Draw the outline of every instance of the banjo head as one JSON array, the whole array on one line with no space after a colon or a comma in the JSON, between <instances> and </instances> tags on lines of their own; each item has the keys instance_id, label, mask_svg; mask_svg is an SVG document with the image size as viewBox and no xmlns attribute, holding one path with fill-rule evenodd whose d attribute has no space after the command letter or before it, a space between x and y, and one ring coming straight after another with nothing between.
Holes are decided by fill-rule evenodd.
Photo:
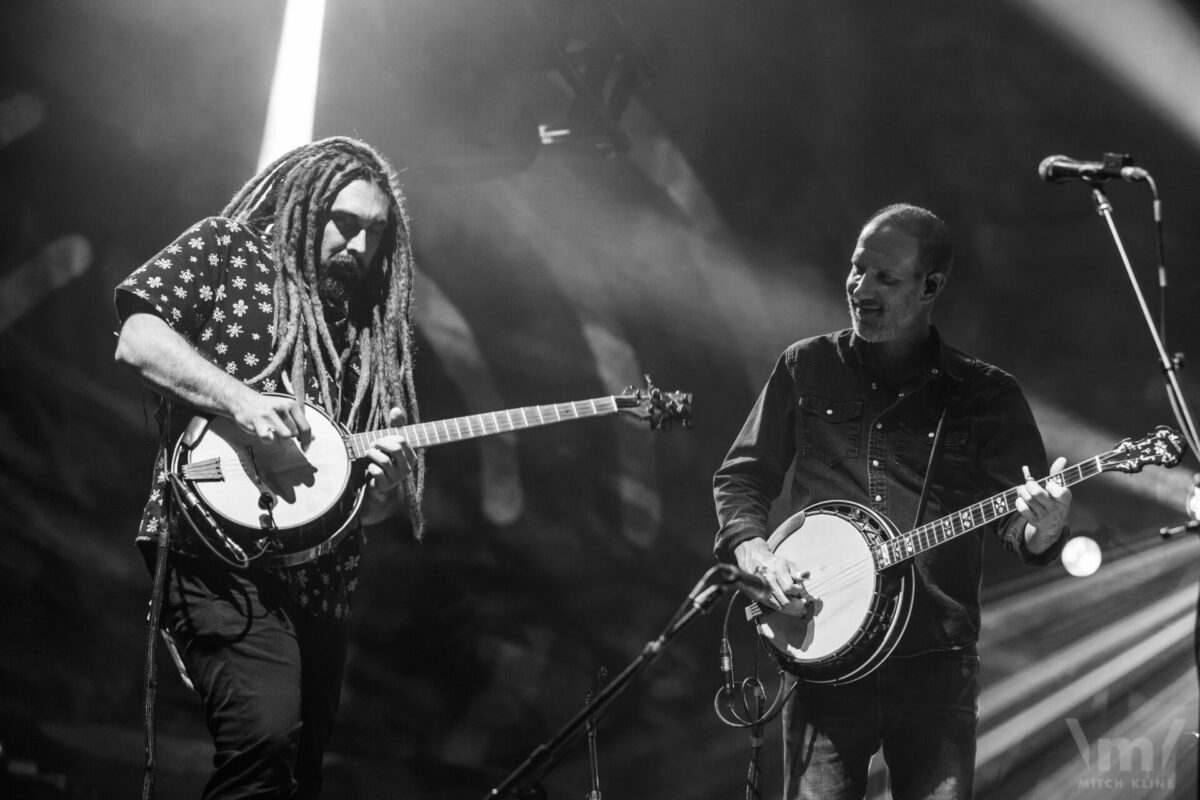
<instances>
[{"instance_id":1,"label":"banjo head","mask_svg":"<svg viewBox=\"0 0 1200 800\"><path fill-rule=\"evenodd\" d=\"M344 492L350 477L350 461L340 433L327 418L313 414L310 407L305 414L314 435L307 451L302 451L295 439L285 439L266 444L241 430L233 421L225 418L214 418L189 455L188 465L198 465L210 459L219 460L221 480L195 481L194 489L215 513L228 522L252 529L267 529L271 524L284 531L300 527L321 516L335 505Z\"/></svg>"},{"instance_id":2,"label":"banjo head","mask_svg":"<svg viewBox=\"0 0 1200 800\"><path fill-rule=\"evenodd\" d=\"M257 566L280 566L307 561L332 547L343 536L361 501L362 465L352 461L342 429L312 403L306 405L305 414L313 435L309 448L302 451L295 438L266 443L242 430L232 419L196 417L175 451L176 469L215 519L223 532L249 551L258 551L251 557ZM189 518L195 530L209 543L212 534Z\"/></svg>"},{"instance_id":3,"label":"banjo head","mask_svg":"<svg viewBox=\"0 0 1200 800\"><path fill-rule=\"evenodd\" d=\"M886 656L897 639L907 615L894 613L908 599L906 579L878 573L870 546L897 534L889 520L868 508L849 501L821 502L786 520L767 541L774 553L791 561L800 577L800 595L780 611L766 610L756 619L759 634L783 668L811 682L848 682L866 674Z\"/></svg>"}]
</instances>

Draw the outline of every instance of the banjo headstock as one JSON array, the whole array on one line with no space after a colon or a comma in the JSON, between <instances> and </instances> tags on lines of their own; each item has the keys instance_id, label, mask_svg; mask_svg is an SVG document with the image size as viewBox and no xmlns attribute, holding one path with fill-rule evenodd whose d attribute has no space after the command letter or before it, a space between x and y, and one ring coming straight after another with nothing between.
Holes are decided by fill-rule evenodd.
<instances>
[{"instance_id":1,"label":"banjo headstock","mask_svg":"<svg viewBox=\"0 0 1200 800\"><path fill-rule=\"evenodd\" d=\"M1167 426L1158 426L1154 432L1136 440L1129 438L1123 440L1112 450L1099 457L1103 471L1113 470L1129 473L1139 473L1146 465L1156 465L1169 468L1177 465L1187 450L1187 444L1181 434Z\"/></svg>"},{"instance_id":2,"label":"banjo headstock","mask_svg":"<svg viewBox=\"0 0 1200 800\"><path fill-rule=\"evenodd\" d=\"M678 423L685 428L693 427L691 416L692 394L678 391L664 391L654 386L649 376L645 375L645 388L627 387L622 393L614 397L619 411L644 421L648 421L652 430L669 430L673 424Z\"/></svg>"}]
</instances>

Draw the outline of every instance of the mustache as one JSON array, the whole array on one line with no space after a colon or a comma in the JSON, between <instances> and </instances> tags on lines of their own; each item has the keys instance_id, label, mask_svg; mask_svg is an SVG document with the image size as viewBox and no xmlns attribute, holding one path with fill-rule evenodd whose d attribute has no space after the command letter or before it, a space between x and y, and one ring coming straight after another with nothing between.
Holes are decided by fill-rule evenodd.
<instances>
[{"instance_id":1,"label":"mustache","mask_svg":"<svg viewBox=\"0 0 1200 800\"><path fill-rule=\"evenodd\" d=\"M363 266L358 258L348 253L340 253L330 257L327 268L331 271L346 274L356 274L361 270Z\"/></svg>"}]
</instances>

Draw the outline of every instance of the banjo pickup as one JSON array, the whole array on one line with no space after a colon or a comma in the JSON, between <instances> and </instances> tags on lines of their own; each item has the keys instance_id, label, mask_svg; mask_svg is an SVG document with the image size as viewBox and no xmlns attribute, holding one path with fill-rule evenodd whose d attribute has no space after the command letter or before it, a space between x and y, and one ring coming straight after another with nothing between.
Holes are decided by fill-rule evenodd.
<instances>
[{"instance_id":1,"label":"banjo pickup","mask_svg":"<svg viewBox=\"0 0 1200 800\"><path fill-rule=\"evenodd\" d=\"M181 471L183 478L190 481L223 481L224 477L219 458L211 458L183 465Z\"/></svg>"}]
</instances>

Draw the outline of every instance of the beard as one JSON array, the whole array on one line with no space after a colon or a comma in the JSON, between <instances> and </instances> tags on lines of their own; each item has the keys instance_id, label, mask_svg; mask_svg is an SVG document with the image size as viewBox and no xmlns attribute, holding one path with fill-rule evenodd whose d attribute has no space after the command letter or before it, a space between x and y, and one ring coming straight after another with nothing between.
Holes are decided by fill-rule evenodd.
<instances>
[{"instance_id":1,"label":"beard","mask_svg":"<svg viewBox=\"0 0 1200 800\"><path fill-rule=\"evenodd\" d=\"M848 299L849 311L853 331L858 338L870 343L883 343L919 339L923 337L930 323L928 313L901 298L882 301L875 305L865 307L857 305Z\"/></svg>"},{"instance_id":2,"label":"beard","mask_svg":"<svg viewBox=\"0 0 1200 800\"><path fill-rule=\"evenodd\" d=\"M881 342L894 338L896 327L895 321L886 309L864 309L856 307L853 303L848 303L852 329L857 337L868 342Z\"/></svg>"},{"instance_id":3,"label":"beard","mask_svg":"<svg viewBox=\"0 0 1200 800\"><path fill-rule=\"evenodd\" d=\"M323 267L318 277L318 290L323 303L327 306L340 312L343 316L347 316L352 302L360 291L364 270L354 257L346 253L341 253L331 257Z\"/></svg>"}]
</instances>

